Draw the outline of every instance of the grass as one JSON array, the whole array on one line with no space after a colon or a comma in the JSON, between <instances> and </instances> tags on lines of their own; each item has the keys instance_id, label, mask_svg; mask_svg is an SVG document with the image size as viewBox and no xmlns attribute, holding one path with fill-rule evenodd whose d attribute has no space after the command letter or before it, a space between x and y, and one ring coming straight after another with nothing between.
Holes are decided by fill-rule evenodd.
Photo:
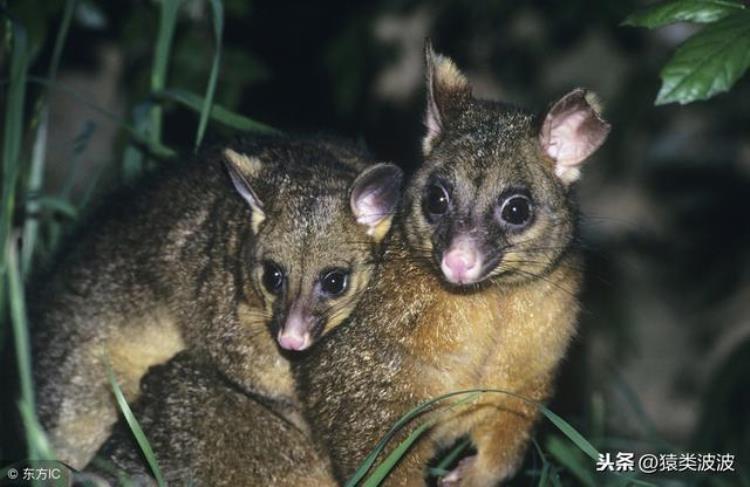
<instances>
[{"instance_id":1,"label":"grass","mask_svg":"<svg viewBox=\"0 0 750 487\"><path fill-rule=\"evenodd\" d=\"M166 485L155 454L143 430L128 404L120 387L116 379L113 369L108 364L107 369L109 382L115 397L117 404L146 460L157 483L161 487Z\"/></svg>"},{"instance_id":2,"label":"grass","mask_svg":"<svg viewBox=\"0 0 750 487\"><path fill-rule=\"evenodd\" d=\"M64 5L46 77L31 76L28 71L33 61L25 27L3 10L6 31L5 46L8 51L8 78L1 85L5 92L2 156L2 207L0 211L0 241L4 245L0 255L0 318L9 315L8 326L0 327L0 337L10 329L13 333L21 393L18 405L24 426L29 459L53 459L54 454L36 416L24 288L24 282L31 273L42 249L47 256L59 241L63 226L75 220L82 210L70 202L70 184L66 185L61 194L42 194L47 151L48 147L49 115L49 92L53 90L71 97L117 125L131 143L121 153L120 178L132 181L145 170L149 161L156 165L160 159L177 157L178 151L163 142L164 112L169 103L176 103L197 113L199 117L192 149L200 149L210 123L220 124L238 131L276 134L277 130L215 103L221 63L224 22L224 6L220 0L210 0L214 52L207 75L205 92L202 96L170 84L168 75L173 41L179 20L181 0L163 0L159 7L159 18L149 88L131 107L132 123L107 108L91 103L87 94L77 92L59 83L57 78L77 1L67 0ZM534 449L542 464L539 470L526 473L537 478L537 486L563 485L561 473L573 478L579 485L602 485L602 479L594 476L593 463L599 452L594 444L569 423L543 405L537 404L542 414L562 434L548 437L543 449L535 439ZM417 418L439 402L454 399L457 406L484 394L515 394L494 390L472 390L452 393L421 404L405 414L368 455L347 486L380 484L398 462L432 425L434 420L415 425ZM125 400L111 370L110 382L119 406L158 483L163 486L163 476L147 438ZM439 462L433 473L440 475L471 445L465 439ZM629 388L621 391L648 428L650 437L655 437L654 429ZM34 118L26 119L27 91L32 86L43 89L35 101ZM414 428L380 463L376 462L395 435L409 427ZM88 127L81 134L73 151L75 159L90 141L96 129ZM634 478L614 477L605 485L654 485ZM64 221L41 217L46 211L67 217ZM15 217L18 209L25 210L21 218ZM31 142L24 148L24 140Z\"/></svg>"}]
</instances>

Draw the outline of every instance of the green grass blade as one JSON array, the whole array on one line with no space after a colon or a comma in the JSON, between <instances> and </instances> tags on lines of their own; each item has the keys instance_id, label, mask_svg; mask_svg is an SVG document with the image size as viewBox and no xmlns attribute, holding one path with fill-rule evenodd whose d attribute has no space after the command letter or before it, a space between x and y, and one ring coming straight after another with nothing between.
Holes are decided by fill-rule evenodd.
<instances>
[{"instance_id":1,"label":"green grass blade","mask_svg":"<svg viewBox=\"0 0 750 487\"><path fill-rule=\"evenodd\" d=\"M163 158L173 158L177 156L177 152L171 148L159 143L155 143L138 131L119 115L90 101L88 97L58 82L50 82L48 78L33 76L28 77L29 82L42 85L61 92L71 97L100 115L114 123L121 129L128 133L128 136L137 143L144 146L149 152L155 156Z\"/></svg>"},{"instance_id":2,"label":"green grass blade","mask_svg":"<svg viewBox=\"0 0 750 487\"><path fill-rule=\"evenodd\" d=\"M161 487L166 485L156 458L151 445L128 404L117 381L111 366L108 363L107 370L110 384L116 399L118 405L138 445L147 461L157 483Z\"/></svg>"},{"instance_id":3,"label":"green grass blade","mask_svg":"<svg viewBox=\"0 0 750 487\"><path fill-rule=\"evenodd\" d=\"M21 25L10 19L6 19L6 28L12 35L12 48L10 56L10 77L7 88L3 137L2 170L2 198L3 206L0 215L0 245L5 245L10 233L15 203L16 180L20 172L20 155L24 122L23 117L26 92L26 82L29 57L29 51L26 31ZM0 270L5 268L5 252L0 252ZM0 294L3 294L4 280L0 280Z\"/></svg>"},{"instance_id":4,"label":"green grass blade","mask_svg":"<svg viewBox=\"0 0 750 487\"><path fill-rule=\"evenodd\" d=\"M598 460L599 454L598 450L573 427L567 422L547 408L539 404L539 409L546 418L551 422L582 451L595 461Z\"/></svg>"},{"instance_id":5,"label":"green grass blade","mask_svg":"<svg viewBox=\"0 0 750 487\"><path fill-rule=\"evenodd\" d=\"M49 117L48 107L43 106L40 110L37 128L35 134L27 183L27 191L33 194L42 190ZM33 216L39 212L36 201L32 198L27 200L26 209L26 216L23 227L23 243L21 258L21 265L23 274L27 279L32 270L32 261L36 248L36 242L39 230L39 219Z\"/></svg>"},{"instance_id":6,"label":"green grass blade","mask_svg":"<svg viewBox=\"0 0 750 487\"><path fill-rule=\"evenodd\" d=\"M547 443L547 450L550 454L553 457L570 472L574 475L581 485L588 487L596 487L597 483L589 464L581 456L578 450L572 449L570 445L557 436L551 436Z\"/></svg>"},{"instance_id":7,"label":"green grass blade","mask_svg":"<svg viewBox=\"0 0 750 487\"><path fill-rule=\"evenodd\" d=\"M174 33L177 21L179 8L183 0L161 0L160 4L159 25L151 77L150 87L151 91L159 91L165 88L167 72ZM162 122L163 115L161 106L155 105L152 109L150 115L149 138L152 143L157 144L161 142Z\"/></svg>"},{"instance_id":8,"label":"green grass blade","mask_svg":"<svg viewBox=\"0 0 750 487\"><path fill-rule=\"evenodd\" d=\"M532 437L531 441L537 452L543 464L539 480L537 487L546 487L550 482L550 474L551 466L538 442Z\"/></svg>"},{"instance_id":9,"label":"green grass blade","mask_svg":"<svg viewBox=\"0 0 750 487\"><path fill-rule=\"evenodd\" d=\"M262 134L280 134L280 131L269 126L233 112L219 105L213 104L209 115L211 119L215 121L237 130ZM178 103L197 112L201 112L205 101L199 96L186 90L176 89L170 89L152 93L158 99L173 101Z\"/></svg>"},{"instance_id":10,"label":"green grass blade","mask_svg":"<svg viewBox=\"0 0 750 487\"><path fill-rule=\"evenodd\" d=\"M28 324L22 278L17 256L16 243L9 239L4 242L7 265L8 288L10 300L10 311L19 376L21 393L19 405L27 441L29 459L48 460L55 458L48 440L35 415L35 404L31 364L32 364Z\"/></svg>"},{"instance_id":11,"label":"green grass blade","mask_svg":"<svg viewBox=\"0 0 750 487\"><path fill-rule=\"evenodd\" d=\"M398 445L375 470L371 476L362 484L367 487L373 487L379 485L385 478L419 437L428 429L438 422L444 414L440 417L427 421L416 428ZM449 410L471 401L481 394L476 392L468 394L464 397L450 405Z\"/></svg>"},{"instance_id":12,"label":"green grass blade","mask_svg":"<svg viewBox=\"0 0 750 487\"><path fill-rule=\"evenodd\" d=\"M48 438L38 419L32 406L22 399L18 404L29 450L29 456L31 460L55 460L57 457L52 448Z\"/></svg>"},{"instance_id":13,"label":"green grass blade","mask_svg":"<svg viewBox=\"0 0 750 487\"><path fill-rule=\"evenodd\" d=\"M459 391L452 393L446 394L425 402L413 408L400 418L383 437L370 452L357 470L346 483L344 487L353 487L359 483L370 469L378 455L380 454L390 440L400 429L437 403L448 398L478 392L474 390L468 391Z\"/></svg>"},{"instance_id":14,"label":"green grass blade","mask_svg":"<svg viewBox=\"0 0 750 487\"><path fill-rule=\"evenodd\" d=\"M15 348L17 356L17 364L20 376L21 397L33 410L35 407L34 394L31 367L31 355L23 287L20 270L17 259L16 243L11 239L4 241L7 266L8 287L11 318L15 340Z\"/></svg>"},{"instance_id":15,"label":"green grass blade","mask_svg":"<svg viewBox=\"0 0 750 487\"><path fill-rule=\"evenodd\" d=\"M126 183L130 183L134 181L144 172L145 168L144 154L139 148L129 144L124 150L122 166L122 178ZM149 115L153 110L153 104L149 102L137 104L133 110L133 127L136 133L141 137L146 137L149 128L150 120Z\"/></svg>"},{"instance_id":16,"label":"green grass blade","mask_svg":"<svg viewBox=\"0 0 750 487\"><path fill-rule=\"evenodd\" d=\"M210 0L213 16L213 25L215 48L214 56L208 84L201 111L199 123L194 150L197 152L204 136L207 124L211 111L216 88L221 57L224 16L223 3L219 0Z\"/></svg>"},{"instance_id":17,"label":"green grass blade","mask_svg":"<svg viewBox=\"0 0 750 487\"><path fill-rule=\"evenodd\" d=\"M430 421L422 424L410 433L405 440L400 443L375 470L371 476L363 483L363 487L377 487L386 477L418 438L427 430L434 425L435 421Z\"/></svg>"},{"instance_id":18,"label":"green grass blade","mask_svg":"<svg viewBox=\"0 0 750 487\"><path fill-rule=\"evenodd\" d=\"M49 108L46 93L39 99L38 122L35 134L27 183L27 191L32 193L41 191L44 173L49 119ZM49 79L54 82L58 69L63 49L69 30L76 3L76 0L66 0L62 19L55 43L49 69ZM32 267L32 261L35 251L40 222L38 218L27 218L24 223L23 236L23 244L21 259L22 272L26 278L30 275ZM26 211L30 214L34 214L38 211L33 200L27 202Z\"/></svg>"},{"instance_id":19,"label":"green grass blade","mask_svg":"<svg viewBox=\"0 0 750 487\"><path fill-rule=\"evenodd\" d=\"M37 211L45 209L62 215L68 218L73 219L77 218L78 214L77 208L65 198L53 196L39 195L30 197L30 201L32 201L37 209ZM33 217L37 217L37 215L32 215Z\"/></svg>"},{"instance_id":20,"label":"green grass blade","mask_svg":"<svg viewBox=\"0 0 750 487\"><path fill-rule=\"evenodd\" d=\"M430 474L433 476L444 476L448 471L447 469L472 443L470 439L466 438L458 443L449 453L444 456L434 468L430 469Z\"/></svg>"},{"instance_id":21,"label":"green grass blade","mask_svg":"<svg viewBox=\"0 0 750 487\"><path fill-rule=\"evenodd\" d=\"M599 451L572 426L538 401L523 396L512 392L494 389L472 389L450 393L428 400L412 409L399 419L381 439L367 456L352 477L346 482L345 487L352 487L358 484L371 468L375 460L393 436L405 425L437 403L451 397L470 394L477 395L488 393L503 394L536 405L545 417L549 420L583 452L594 460L598 459Z\"/></svg>"}]
</instances>

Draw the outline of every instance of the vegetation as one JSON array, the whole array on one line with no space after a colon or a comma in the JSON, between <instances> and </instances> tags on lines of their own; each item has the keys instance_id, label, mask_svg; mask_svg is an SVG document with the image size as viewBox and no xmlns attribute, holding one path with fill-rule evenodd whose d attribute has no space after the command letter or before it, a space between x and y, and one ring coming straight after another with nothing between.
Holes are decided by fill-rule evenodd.
<instances>
[{"instance_id":1,"label":"vegetation","mask_svg":"<svg viewBox=\"0 0 750 487\"><path fill-rule=\"evenodd\" d=\"M225 41L229 19L239 22L268 7L261 2L177 0L137 3L131 8L108 7L86 0L44 1L0 2L4 31L2 165L2 205L0 217L0 349L13 351L4 360L15 360L6 387L19 387L18 403L10 405L21 420L26 452L17 451L18 445L0 445L0 459L18 454L35 460L55 457L35 416L24 286L36 270L51 260L62 236L79 221L93 194L115 183L132 182L164 159L195 152L209 140L234 132L271 132L277 129L240 114L247 111L285 129L300 129L296 114L283 118L300 99L291 90L274 92L275 111L256 98L258 114L242 102L246 92L268 79L283 80L290 73L275 73L233 35L231 42ZM635 418L642 435L635 439L607 426L608 403L596 391L588 390L566 421L546 407L540 409L553 428L542 427L518 481L541 485L653 485L635 477L594 474L594 461L602 451L637 449L658 452L713 450L750 454L750 434L737 411L747 411L746 377L750 367L750 348L745 341L734 348L709 381L702 402L700 417L690 442L677 446L660 435L634 391L613 373L609 380L629 415ZM740 80L750 65L750 13L744 3L732 0L673 0L654 5L626 17L625 25L659 29L679 21L705 25L682 44L661 71L662 84L654 104L685 103L708 99L737 86L743 95L748 93ZM436 32L449 20L465 33L470 28L490 38L503 28L483 22L511 17L510 8L501 2L490 2L483 9L470 2L383 2L365 12L340 3L338 15L348 24L318 43L325 46L310 63L326 64L335 91L308 105L318 108L318 122L332 129L354 126L354 136L368 129L368 80L375 70L361 60L369 56L383 63L394 58L393 49L375 50L364 19L377 13L408 13L432 7ZM78 35L74 45L80 47L94 31L97 42L121 44L127 72L126 111L95 104L88 95L58 81L70 52L71 36ZM402 454L431 424L413 424L430 402L411 410L395 428L413 427L407 439L388 458L379 458L388 436L373 451L350 484L377 485ZM85 123L70 146L50 146L52 94L71 98L81 107L96 112L96 122ZM631 115L629 100L614 98L613 121L626 134L612 143L612 152L627 153L623 137L636 138L635 124L650 125L641 100L652 87L648 65L630 78L638 99ZM543 57L544 45L532 42L492 48L518 61L512 68L500 67L494 72L512 86L523 86L531 77L542 78L535 67L524 66L524 58ZM119 131L103 176L81 164L102 123L114 123ZM615 315L604 332L620 357L634 353L620 347L629 341L623 313L590 289L587 297L598 299L601 321ZM575 7L550 7L557 24L550 29L554 46L563 45L578 21L571 12L583 3L571 2ZM631 2L602 2L602 7L583 21L614 25L636 6ZM71 162L69 179L57 185L46 184L45 176L52 153L65 153ZM716 99L718 110L727 114L728 133L748 120L742 104ZM119 402L158 479L163 482L148 444L123 400ZM431 471L441 476L469 446L461 441ZM718 476L677 477L685 485L735 485ZM405 104L398 113L414 112L414 125L400 135L418 140L418 103ZM724 285L728 270L717 271L717 292L706 284L700 291L731 294ZM740 240L739 248L727 255L731 266L743 256L745 234L728 236ZM479 394L503 391L464 391L458 396L436 400L469 401ZM749 486L747 454L735 481ZM88 187L75 189L75 174L88 171ZM599 271L611 267L596 253L589 256ZM415 158L411 148L394 157L407 165ZM395 149L382 138L378 148L388 157ZM307 22L289 15L289 32ZM667 166L664 180L685 173ZM611 172L624 171L615 156ZM532 2L524 11L535 12L541 2ZM301 72L298 76L313 80L316 74ZM14 431L16 425L4 424L2 432ZM636 36L629 31L616 36ZM393 144L407 145L395 137ZM312 93L319 87L310 81Z\"/></svg>"}]
</instances>

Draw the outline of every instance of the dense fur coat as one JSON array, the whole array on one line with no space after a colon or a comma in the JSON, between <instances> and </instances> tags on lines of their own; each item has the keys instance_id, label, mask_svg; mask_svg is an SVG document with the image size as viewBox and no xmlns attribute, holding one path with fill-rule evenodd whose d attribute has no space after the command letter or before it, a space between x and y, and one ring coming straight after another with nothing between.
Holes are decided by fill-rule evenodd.
<instances>
[{"instance_id":1,"label":"dense fur coat","mask_svg":"<svg viewBox=\"0 0 750 487\"><path fill-rule=\"evenodd\" d=\"M451 61L427 48L428 86L427 133L423 145L425 161L407 188L405 207L390 241L383 265L357 309L343 325L322 340L294 369L306 416L321 452L329 452L337 480L347 480L383 435L411 408L438 395L469 389L502 389L538 402L548 399L556 369L575 331L580 281L579 260L572 246L576 215L569 186L578 176L580 163L602 143L610 127L600 118L592 97L583 90L575 90L553 105L541 119L514 108L472 98L469 84ZM445 483L487 487L510 477L522 459L537 412L535 404L508 395L488 393L469 403L451 408L456 399L448 400L417 422L438 419L433 428L417 442L386 480L387 485L425 485L425 467L437 450L468 434L478 452L445 478ZM385 454L405 436L395 437Z\"/></svg>"},{"instance_id":2,"label":"dense fur coat","mask_svg":"<svg viewBox=\"0 0 750 487\"><path fill-rule=\"evenodd\" d=\"M295 487L300 485L329 486L337 485L330 475L325 455L319 455L305 432L288 419L290 405L273 399L246 393L219 371L211 360L195 351L183 351L165 364L152 368L141 382L142 393L132 408L149 441L165 479L171 485L224 486L256 486L267 485ZM147 485L156 485L151 477L152 473L126 423L122 421L115 426L113 433L97 454L94 466L87 470L115 483L118 476L112 474L112 467Z\"/></svg>"},{"instance_id":3,"label":"dense fur coat","mask_svg":"<svg viewBox=\"0 0 750 487\"><path fill-rule=\"evenodd\" d=\"M108 198L46 279L41 280L31 310L35 381L41 422L48 431L60 459L80 469L104 440L117 414L105 373L108 360L130 401L137 397L139 380L151 365L163 363L185 347L203 349L222 372L250 392L291 403L294 393L287 358L281 354L273 336L283 327L292 302L304 301L305 315L312 318L314 338L338 324L355 304L381 252L378 243L389 228L393 202L398 201L401 172L394 166L374 163L367 155L350 144L326 138L306 139L276 137L244 140L192 161L169 167L134 190ZM320 295L320 274L331 267L346 268L348 287L336 297ZM283 287L270 294L264 286L264 263L272 258L284 266Z\"/></svg>"}]
</instances>

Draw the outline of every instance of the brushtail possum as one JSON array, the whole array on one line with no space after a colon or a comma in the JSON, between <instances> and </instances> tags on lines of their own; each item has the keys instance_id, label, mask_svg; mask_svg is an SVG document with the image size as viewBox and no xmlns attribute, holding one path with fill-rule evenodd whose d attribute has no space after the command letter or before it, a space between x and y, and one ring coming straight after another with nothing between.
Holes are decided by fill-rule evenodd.
<instances>
[{"instance_id":1,"label":"brushtail possum","mask_svg":"<svg viewBox=\"0 0 750 487\"><path fill-rule=\"evenodd\" d=\"M285 352L302 350L343 320L369 281L400 194L401 170L390 164L374 164L371 158L351 144L324 138L267 137L240 141L208 155L164 170L138 187L107 199L41 284L31 309L35 381L40 417L61 460L80 469L106 438L118 414L105 373L109 361L129 400L136 398L140 379L150 366L162 363L184 348L204 349L221 372L251 392L277 399L293 398L293 384Z\"/></svg>"},{"instance_id":2,"label":"brushtail possum","mask_svg":"<svg viewBox=\"0 0 750 487\"><path fill-rule=\"evenodd\" d=\"M604 142L609 128L592 93L579 88L565 95L539 117L508 105L473 98L469 83L451 60L434 52L426 46L427 86L426 134L423 141L424 162L406 188L403 212L397 217L383 262L368 291L348 320L293 366L305 415L321 451L328 451L338 481L349 478L381 437L412 407L446 393L476 388L505 390L537 402L549 398L555 372L575 329L580 281L579 258L573 244L576 212L570 189L580 174L582 163ZM538 412L534 404L509 395L487 393L461 406L446 400L419 421L437 421L410 450L387 479L387 485L423 485L426 465L439 449L468 434L478 452L443 479L445 485L492 486L510 477L519 466Z\"/></svg>"},{"instance_id":3,"label":"brushtail possum","mask_svg":"<svg viewBox=\"0 0 750 487\"><path fill-rule=\"evenodd\" d=\"M141 381L141 394L132 408L151 446L165 481L170 485L221 486L337 486L331 474L327 457L317 452L306 431L288 419L289 405L274 398L249 394L221 373L210 358L198 350L184 350L164 364L152 367ZM115 426L112 433L85 472L116 486L120 475L124 474L138 485L157 485L127 423L121 419Z\"/></svg>"}]
</instances>

